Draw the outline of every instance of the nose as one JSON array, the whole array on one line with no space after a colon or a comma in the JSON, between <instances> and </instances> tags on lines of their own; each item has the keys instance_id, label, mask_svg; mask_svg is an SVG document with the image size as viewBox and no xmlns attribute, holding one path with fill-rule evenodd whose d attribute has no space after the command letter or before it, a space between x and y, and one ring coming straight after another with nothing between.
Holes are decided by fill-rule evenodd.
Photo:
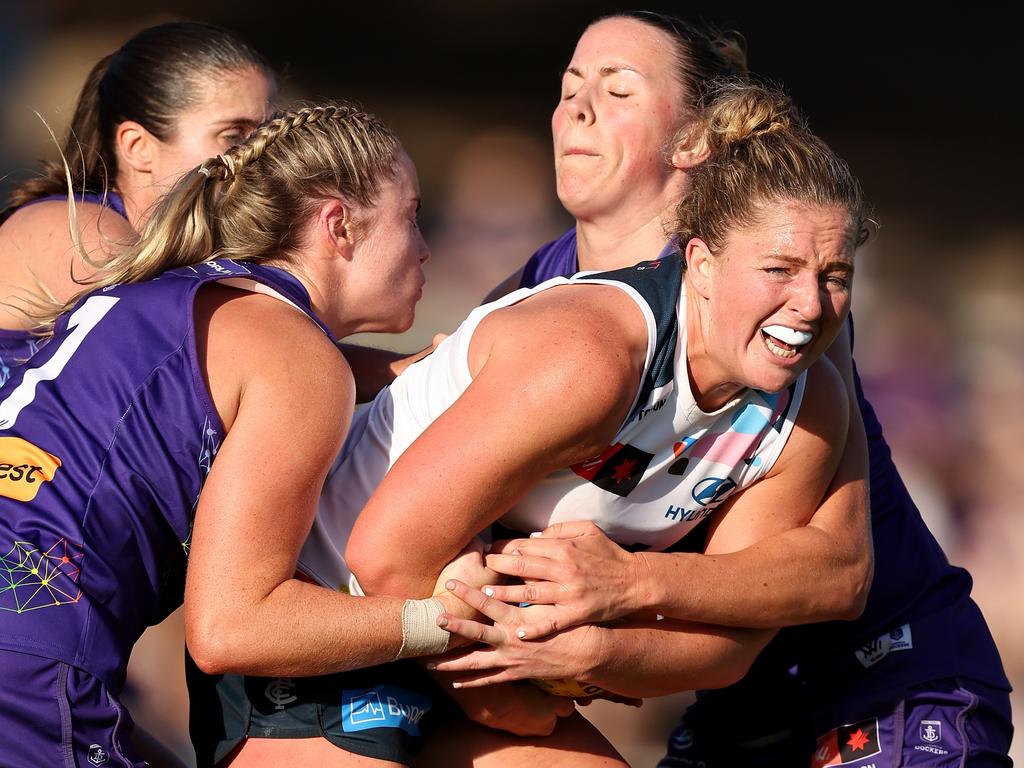
<instances>
[{"instance_id":1,"label":"nose","mask_svg":"<svg viewBox=\"0 0 1024 768\"><path fill-rule=\"evenodd\" d=\"M790 307L803 321L816 321L821 319L825 302L827 289L825 283L811 270L802 270L799 278L791 283L791 290Z\"/></svg>"},{"instance_id":2,"label":"nose","mask_svg":"<svg viewBox=\"0 0 1024 768\"><path fill-rule=\"evenodd\" d=\"M586 84L582 84L571 98L563 102L566 108L567 113L571 121L585 125L589 125L593 123L595 119L595 114L589 88Z\"/></svg>"}]
</instances>

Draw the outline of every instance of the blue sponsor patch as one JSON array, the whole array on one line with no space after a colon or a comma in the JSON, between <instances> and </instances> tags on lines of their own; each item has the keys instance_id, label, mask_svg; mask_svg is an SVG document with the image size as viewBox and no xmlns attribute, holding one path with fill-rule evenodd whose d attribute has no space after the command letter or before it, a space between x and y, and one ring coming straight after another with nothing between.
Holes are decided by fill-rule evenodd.
<instances>
[{"instance_id":1,"label":"blue sponsor patch","mask_svg":"<svg viewBox=\"0 0 1024 768\"><path fill-rule=\"evenodd\" d=\"M399 728L413 736L420 736L419 724L421 719L432 707L432 698L393 686L381 685L370 689L354 690L344 690L342 694L342 727L345 732L354 732L377 728Z\"/></svg>"}]
</instances>

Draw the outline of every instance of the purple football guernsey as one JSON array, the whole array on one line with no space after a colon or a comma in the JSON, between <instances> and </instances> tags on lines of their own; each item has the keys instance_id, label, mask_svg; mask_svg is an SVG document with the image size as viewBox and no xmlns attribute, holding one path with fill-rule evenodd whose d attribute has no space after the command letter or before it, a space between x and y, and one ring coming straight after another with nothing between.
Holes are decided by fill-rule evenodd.
<instances>
[{"instance_id":1,"label":"purple football guernsey","mask_svg":"<svg viewBox=\"0 0 1024 768\"><path fill-rule=\"evenodd\" d=\"M292 275L272 267L222 260L169 271L150 281L96 290L59 320L52 340L26 365L15 368L0 392L0 648L58 660L89 672L116 694L121 690L130 650L146 627L157 622L181 604L193 517L199 494L224 435L197 360L193 310L195 295L202 285L219 280L253 290L272 291L311 317L327 333L326 327L313 316L307 292Z\"/></svg>"},{"instance_id":2,"label":"purple football guernsey","mask_svg":"<svg viewBox=\"0 0 1024 768\"><path fill-rule=\"evenodd\" d=\"M909 495L894 464L880 424L863 391L854 366L856 393L869 444L872 533L875 553L875 575L865 611L857 621L835 621L782 629L757 659L748 675L733 687L700 693L701 704L722 705L735 717L765 718L764 702L791 698L783 692L798 689L813 699L815 689L826 697L834 685L851 683L861 688L868 683L886 688L918 684L932 679L956 676L970 678L1001 689L1010 689L999 656L982 614L970 598L972 579L964 569L951 566ZM578 270L575 229L539 249L525 266L520 287L529 287L558 275L571 274Z\"/></svg>"},{"instance_id":3,"label":"purple football guernsey","mask_svg":"<svg viewBox=\"0 0 1024 768\"><path fill-rule=\"evenodd\" d=\"M10 375L11 369L28 361L43 343L42 339L29 331L0 328L0 387L4 384ZM77 203L87 202L99 204L109 208L121 216L127 218L122 199L115 192L110 192L105 196L93 193L87 193L77 196ZM48 201L67 201L67 196L49 195L26 203L21 208Z\"/></svg>"}]
</instances>

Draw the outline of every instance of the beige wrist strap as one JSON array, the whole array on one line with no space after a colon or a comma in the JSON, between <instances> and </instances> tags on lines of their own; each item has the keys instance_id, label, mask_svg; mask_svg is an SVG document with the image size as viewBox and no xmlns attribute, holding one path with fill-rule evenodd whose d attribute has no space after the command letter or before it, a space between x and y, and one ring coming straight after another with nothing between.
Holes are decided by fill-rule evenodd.
<instances>
[{"instance_id":1,"label":"beige wrist strap","mask_svg":"<svg viewBox=\"0 0 1024 768\"><path fill-rule=\"evenodd\" d=\"M447 649L450 633L436 625L437 618L444 612L444 605L437 597L418 600L408 600L404 603L402 613L402 644L397 658L407 658L440 654Z\"/></svg>"}]
</instances>

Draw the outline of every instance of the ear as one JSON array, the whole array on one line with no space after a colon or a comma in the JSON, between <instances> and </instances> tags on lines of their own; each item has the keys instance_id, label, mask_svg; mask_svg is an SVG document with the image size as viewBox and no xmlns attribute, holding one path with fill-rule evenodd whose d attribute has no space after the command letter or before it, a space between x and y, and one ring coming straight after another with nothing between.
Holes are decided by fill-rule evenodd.
<instances>
[{"instance_id":1,"label":"ear","mask_svg":"<svg viewBox=\"0 0 1024 768\"><path fill-rule=\"evenodd\" d=\"M140 173L151 173L155 156L158 151L157 139L139 123L130 120L121 122L117 127L115 133L115 148L120 163Z\"/></svg>"},{"instance_id":2,"label":"ear","mask_svg":"<svg viewBox=\"0 0 1024 768\"><path fill-rule=\"evenodd\" d=\"M693 168L701 164L708 158L710 151L702 133L697 131L696 126L689 126L679 131L677 135L674 149L670 159L674 168L685 171Z\"/></svg>"},{"instance_id":3,"label":"ear","mask_svg":"<svg viewBox=\"0 0 1024 768\"><path fill-rule=\"evenodd\" d=\"M338 199L332 198L323 203L318 214L317 223L317 228L334 251L338 253L347 260L351 258L354 245L354 231L351 208Z\"/></svg>"},{"instance_id":4,"label":"ear","mask_svg":"<svg viewBox=\"0 0 1024 768\"><path fill-rule=\"evenodd\" d=\"M706 299L710 297L714 263L713 262L714 257L706 243L701 238L691 238L687 244L684 253L687 277L697 294Z\"/></svg>"}]
</instances>

